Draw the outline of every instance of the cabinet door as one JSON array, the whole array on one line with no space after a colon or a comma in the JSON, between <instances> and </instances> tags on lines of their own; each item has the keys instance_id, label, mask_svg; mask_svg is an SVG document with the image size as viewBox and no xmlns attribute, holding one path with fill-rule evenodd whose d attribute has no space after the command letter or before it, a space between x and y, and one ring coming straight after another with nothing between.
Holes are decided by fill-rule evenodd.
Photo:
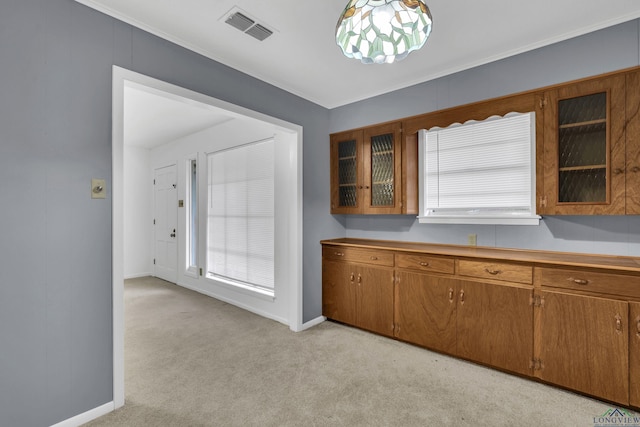
<instances>
[{"instance_id":1,"label":"cabinet door","mask_svg":"<svg viewBox=\"0 0 640 427\"><path fill-rule=\"evenodd\" d=\"M624 301L546 291L542 291L543 304L540 319L540 351L541 369L536 373L543 380L582 392L625 405L629 404L629 349L628 345L629 335L627 330L628 320L628 303Z\"/></svg>"},{"instance_id":2,"label":"cabinet door","mask_svg":"<svg viewBox=\"0 0 640 427\"><path fill-rule=\"evenodd\" d=\"M348 214L361 213L364 205L363 196L363 178L362 131L350 131L331 135L331 167L330 171L331 175L331 213L336 214Z\"/></svg>"},{"instance_id":3,"label":"cabinet door","mask_svg":"<svg viewBox=\"0 0 640 427\"><path fill-rule=\"evenodd\" d=\"M396 338L432 349L455 355L456 345L456 308L457 280L424 274L399 271L397 275L395 309L396 319Z\"/></svg>"},{"instance_id":4,"label":"cabinet door","mask_svg":"<svg viewBox=\"0 0 640 427\"><path fill-rule=\"evenodd\" d=\"M402 214L402 181L401 124L397 122L364 129L363 145L364 171L364 212L371 214Z\"/></svg>"},{"instance_id":5,"label":"cabinet door","mask_svg":"<svg viewBox=\"0 0 640 427\"><path fill-rule=\"evenodd\" d=\"M636 71L627 75L626 120L627 118L626 139L626 165L625 169L626 191L626 215L635 215L640 214L640 71Z\"/></svg>"},{"instance_id":6,"label":"cabinet door","mask_svg":"<svg viewBox=\"0 0 640 427\"><path fill-rule=\"evenodd\" d=\"M394 272L392 268L375 267L371 267L360 265L357 270L356 276L357 290L357 321L356 325L364 329L388 336L393 336L393 324Z\"/></svg>"},{"instance_id":7,"label":"cabinet door","mask_svg":"<svg viewBox=\"0 0 640 427\"><path fill-rule=\"evenodd\" d=\"M471 281L461 281L457 297L458 301L457 318L457 354L462 357L511 371L527 375L531 374L530 362L533 354L533 308L530 303L532 295L532 288L493 284Z\"/></svg>"},{"instance_id":8,"label":"cabinet door","mask_svg":"<svg viewBox=\"0 0 640 427\"><path fill-rule=\"evenodd\" d=\"M630 392L629 401L630 405L635 407L640 408L640 302L629 303L630 309L629 346L629 364Z\"/></svg>"},{"instance_id":9,"label":"cabinet door","mask_svg":"<svg viewBox=\"0 0 640 427\"><path fill-rule=\"evenodd\" d=\"M337 321L352 325L356 325L356 296L355 273L355 264L337 261L323 260L322 271L322 302L323 306L322 311L324 316Z\"/></svg>"},{"instance_id":10,"label":"cabinet door","mask_svg":"<svg viewBox=\"0 0 640 427\"><path fill-rule=\"evenodd\" d=\"M544 119L544 195L543 214L625 214L625 76L612 76L564 86L548 93Z\"/></svg>"}]
</instances>

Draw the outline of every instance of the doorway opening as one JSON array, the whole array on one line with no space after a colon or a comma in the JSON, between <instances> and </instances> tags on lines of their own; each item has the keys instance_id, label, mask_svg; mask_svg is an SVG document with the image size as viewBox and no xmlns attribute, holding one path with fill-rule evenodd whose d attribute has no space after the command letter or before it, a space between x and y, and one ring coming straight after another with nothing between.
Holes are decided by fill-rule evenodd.
<instances>
[{"instance_id":1,"label":"doorway opening","mask_svg":"<svg viewBox=\"0 0 640 427\"><path fill-rule=\"evenodd\" d=\"M247 128L246 123L257 123L262 133L267 127L287 159L281 175L275 179L281 189L276 196L276 203L279 207L276 216L276 232L279 237L274 245L275 257L281 261L276 266L275 286L277 298L265 298L248 290L235 288L215 281L200 272L195 275L187 247L191 244L188 234L187 215L184 221L178 216L177 236L183 235L184 246L178 238L179 253L177 269L178 273L177 284L195 290L288 325L291 330L298 331L304 329L302 321L302 127L269 116L118 67L113 66L113 79L112 163L113 249L113 324L114 404L116 409L124 404L124 315L123 298L125 273L124 264L125 175L124 171L125 151L125 109L130 108L127 104L125 92L131 88L153 94L185 104L202 104L215 113L221 113L234 119L221 122L220 127L202 131L215 133L217 145L209 148L198 148L194 158L206 159L207 153L241 144L232 137ZM179 182L183 177L186 183L193 170L186 171L182 177L180 168L190 164L194 153L177 159L178 199L181 189ZM197 250L199 257L197 270L206 270L206 239L199 239ZM206 207L207 185L199 185L198 194L203 203L196 209L206 219ZM158 160L175 145L169 143L166 150L159 150ZM155 159L149 162L149 175L153 174ZM202 173L199 183L206 184L206 174ZM245 132L245 144L251 136ZM199 167L205 165L206 161L199 161ZM185 183L184 192L189 189Z\"/></svg>"}]
</instances>

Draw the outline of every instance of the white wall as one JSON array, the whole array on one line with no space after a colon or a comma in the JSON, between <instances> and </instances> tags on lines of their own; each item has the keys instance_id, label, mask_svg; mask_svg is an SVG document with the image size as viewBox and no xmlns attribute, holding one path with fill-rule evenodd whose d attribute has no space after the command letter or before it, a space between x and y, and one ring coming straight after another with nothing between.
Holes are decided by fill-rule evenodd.
<instances>
[{"instance_id":1,"label":"white wall","mask_svg":"<svg viewBox=\"0 0 640 427\"><path fill-rule=\"evenodd\" d=\"M125 146L124 153L124 278L141 277L151 275L153 271L152 261L153 257L152 236L153 201L152 184L152 173L150 158L150 152L147 148Z\"/></svg>"},{"instance_id":2,"label":"white wall","mask_svg":"<svg viewBox=\"0 0 640 427\"><path fill-rule=\"evenodd\" d=\"M205 269L206 261L207 176L206 171L207 153L268 138L275 137L277 150L285 150L289 143L297 144L297 135L273 125L247 118L237 118L162 146L152 149L150 155L149 173L158 168L173 164L177 164L177 200L187 200L187 162L196 154L198 163L199 207L199 221L198 266ZM209 279L204 276L195 277L187 272L186 258L187 208L178 208L178 284L243 308L266 317L291 326L296 314L291 312L292 298L297 298L294 287L298 285L296 277L290 277L287 271L290 265L300 254L289 254L276 263L275 299ZM287 228L291 218L287 216L289 198L286 203L278 203L278 198L284 196L276 191L276 236L279 236L278 229L285 230L281 235L288 235ZM286 175L279 173L289 169L289 163L292 159L285 155L276 160L276 179L281 181ZM279 204L282 209L278 211Z\"/></svg>"}]
</instances>

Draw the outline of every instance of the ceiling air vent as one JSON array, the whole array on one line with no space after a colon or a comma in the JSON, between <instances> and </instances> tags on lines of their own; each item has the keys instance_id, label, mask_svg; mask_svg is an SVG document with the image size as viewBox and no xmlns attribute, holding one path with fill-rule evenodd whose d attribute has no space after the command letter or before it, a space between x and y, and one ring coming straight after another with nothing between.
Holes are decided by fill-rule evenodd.
<instances>
[{"instance_id":1,"label":"ceiling air vent","mask_svg":"<svg viewBox=\"0 0 640 427\"><path fill-rule=\"evenodd\" d=\"M273 32L260 24L257 24L247 30L246 34L250 35L257 39L261 41L273 34Z\"/></svg>"},{"instance_id":2,"label":"ceiling air vent","mask_svg":"<svg viewBox=\"0 0 640 427\"><path fill-rule=\"evenodd\" d=\"M263 24L257 23L255 19L249 17L246 13L242 12L236 7L231 10L226 16L225 22L237 29L255 38L260 41L262 41L273 34L273 31L269 29Z\"/></svg>"}]
</instances>

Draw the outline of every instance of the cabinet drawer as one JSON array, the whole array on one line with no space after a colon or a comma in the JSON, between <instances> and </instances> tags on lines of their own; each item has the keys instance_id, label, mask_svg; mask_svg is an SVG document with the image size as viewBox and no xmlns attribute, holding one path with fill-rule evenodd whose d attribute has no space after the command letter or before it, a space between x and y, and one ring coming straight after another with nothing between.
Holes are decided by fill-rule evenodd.
<instances>
[{"instance_id":1,"label":"cabinet drawer","mask_svg":"<svg viewBox=\"0 0 640 427\"><path fill-rule=\"evenodd\" d=\"M392 267L394 264L394 256L392 252L388 252L377 250L371 250L347 247L333 246L323 246L323 258L328 259L364 263Z\"/></svg>"},{"instance_id":2,"label":"cabinet drawer","mask_svg":"<svg viewBox=\"0 0 640 427\"><path fill-rule=\"evenodd\" d=\"M640 277L624 275L565 269L541 268L540 273L542 280L542 286L594 292L598 293L632 297L640 297Z\"/></svg>"},{"instance_id":3,"label":"cabinet drawer","mask_svg":"<svg viewBox=\"0 0 640 427\"><path fill-rule=\"evenodd\" d=\"M396 263L396 267L414 270L452 274L454 273L454 259L444 258L429 255L413 254L397 254L395 258Z\"/></svg>"},{"instance_id":4,"label":"cabinet drawer","mask_svg":"<svg viewBox=\"0 0 640 427\"><path fill-rule=\"evenodd\" d=\"M458 266L459 267L458 274L465 276L470 276L480 278L500 280L526 284L532 284L532 276L533 270L531 266L527 266L511 264L487 262L483 261L472 261L460 260Z\"/></svg>"}]
</instances>

